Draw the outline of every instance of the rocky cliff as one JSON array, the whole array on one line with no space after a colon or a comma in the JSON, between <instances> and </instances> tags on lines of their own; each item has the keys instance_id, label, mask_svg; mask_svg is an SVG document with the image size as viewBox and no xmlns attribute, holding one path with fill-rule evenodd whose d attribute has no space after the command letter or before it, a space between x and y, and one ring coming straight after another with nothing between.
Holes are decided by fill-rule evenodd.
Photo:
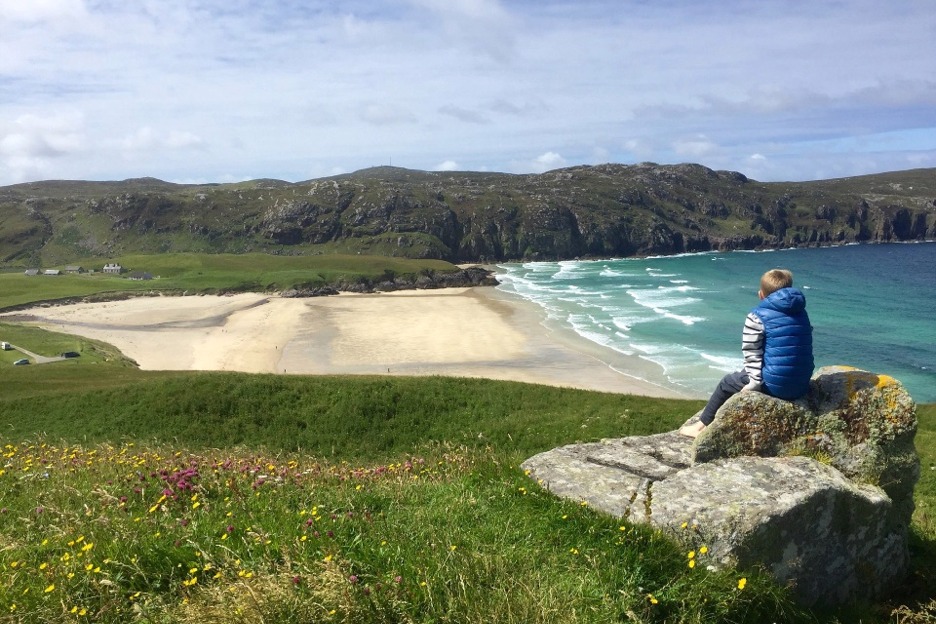
<instances>
[{"instance_id":1,"label":"rocky cliff","mask_svg":"<svg viewBox=\"0 0 936 624\"><path fill-rule=\"evenodd\" d=\"M536 175L464 172L432 173L385 167L299 183L265 180L223 185L176 185L148 178L118 182L39 182L0 188L0 262L11 264L56 264L77 257L110 257L127 253L264 251L269 253L294 254L340 251L470 262L587 257L611 257L703 251L936 239L936 170L916 170L826 181L795 183L760 183L735 172L714 171L698 165L643 164L571 167Z\"/></svg>"}]
</instances>

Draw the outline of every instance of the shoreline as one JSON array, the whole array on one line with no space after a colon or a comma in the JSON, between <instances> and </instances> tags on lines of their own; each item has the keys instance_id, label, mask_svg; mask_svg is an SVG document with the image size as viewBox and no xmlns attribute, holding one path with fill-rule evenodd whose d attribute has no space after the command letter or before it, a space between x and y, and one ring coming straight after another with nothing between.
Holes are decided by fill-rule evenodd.
<instances>
[{"instance_id":1,"label":"shoreline","mask_svg":"<svg viewBox=\"0 0 936 624\"><path fill-rule=\"evenodd\" d=\"M695 398L653 380L663 377L654 364L632 357L620 356L571 333L546 326L544 313L534 304L492 287L458 287L426 290L403 290L379 293L344 293L328 297L284 298L262 293L143 297L114 301L31 308L0 316L31 316L29 323L52 331L79 335L110 343L146 370L219 370L258 373L297 374L437 375L498 379L581 389L668 398Z\"/></svg>"}]
</instances>

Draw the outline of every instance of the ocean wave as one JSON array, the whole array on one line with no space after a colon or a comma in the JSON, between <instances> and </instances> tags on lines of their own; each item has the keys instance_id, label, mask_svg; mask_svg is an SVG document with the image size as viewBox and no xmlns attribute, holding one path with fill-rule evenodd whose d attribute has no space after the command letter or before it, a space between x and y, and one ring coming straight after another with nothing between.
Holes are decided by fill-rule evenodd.
<instances>
[{"instance_id":1,"label":"ocean wave","mask_svg":"<svg viewBox=\"0 0 936 624\"><path fill-rule=\"evenodd\" d=\"M728 372L738 371L741 365L739 357L732 357L719 355L715 355L704 352L700 352L701 358L710 363L709 368L716 370Z\"/></svg>"}]
</instances>

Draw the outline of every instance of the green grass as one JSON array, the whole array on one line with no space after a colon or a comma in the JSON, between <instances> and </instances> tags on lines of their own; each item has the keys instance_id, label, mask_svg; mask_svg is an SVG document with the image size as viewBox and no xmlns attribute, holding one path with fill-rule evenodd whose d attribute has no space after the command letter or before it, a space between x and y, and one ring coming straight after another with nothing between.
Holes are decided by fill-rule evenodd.
<instances>
[{"instance_id":1,"label":"green grass","mask_svg":"<svg viewBox=\"0 0 936 624\"><path fill-rule=\"evenodd\" d=\"M689 553L647 528L635 527L548 494L522 473L518 464L536 452L573 442L656 432L678 426L701 402L658 399L476 379L384 377L319 377L139 371L111 355L101 359L2 369L0 386L0 621L23 622L615 622L924 622L936 613L936 405L920 406L917 445L922 462L912 540L913 572L903 592L886 604L858 605L833 613L807 613L758 569L707 571L702 542ZM4 325L0 330L37 352L62 350L64 340L85 354L89 341Z\"/></svg>"},{"instance_id":2,"label":"green grass","mask_svg":"<svg viewBox=\"0 0 936 624\"><path fill-rule=\"evenodd\" d=\"M99 295L161 291L200 293L251 291L272 291L319 286L341 282L355 283L364 280L377 280L389 275L413 275L430 271L446 272L456 270L453 264L437 260L414 260L373 256L329 254L309 256L276 256L264 254L187 254L131 255L104 260L89 258L75 260L72 264L95 269L95 274L65 274L57 276L27 276L21 271L0 273L0 310L29 303ZM143 271L151 273L156 279L145 281L128 280L126 273L119 277L99 272L106 262L117 262L128 271Z\"/></svg>"},{"instance_id":3,"label":"green grass","mask_svg":"<svg viewBox=\"0 0 936 624\"><path fill-rule=\"evenodd\" d=\"M283 377L217 373L161 375L138 371L136 380L113 382L114 387L82 390L52 367L35 367L4 378L4 385L28 385L40 375L59 378L62 392L2 399L4 471L0 478L0 514L12 521L0 528L0 613L28 621L59 621L272 622L437 622L756 621L782 615L785 621L810 621L763 572L690 568L688 555L664 537L548 495L517 468L529 454L569 441L652 431L664 421L671 427L699 402L669 401L481 380L342 377Z\"/></svg>"}]
</instances>

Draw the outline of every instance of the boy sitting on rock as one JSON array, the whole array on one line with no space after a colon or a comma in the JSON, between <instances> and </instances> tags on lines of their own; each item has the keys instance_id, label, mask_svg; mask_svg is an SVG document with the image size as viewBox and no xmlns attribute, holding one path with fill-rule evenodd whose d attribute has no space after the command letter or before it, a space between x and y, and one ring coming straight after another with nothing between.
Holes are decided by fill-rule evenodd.
<instances>
[{"instance_id":1,"label":"boy sitting on rock","mask_svg":"<svg viewBox=\"0 0 936 624\"><path fill-rule=\"evenodd\" d=\"M758 295L761 301L746 317L742 337L742 351L744 358L744 369L727 375L720 381L701 414L698 422L685 425L679 430L680 434L695 438L712 422L718 409L735 393L747 391L758 391L786 400L795 400L807 393L814 366L812 348L812 328L805 308L806 302L804 294L793 286L793 273L784 269L772 269L762 276Z\"/></svg>"}]
</instances>

